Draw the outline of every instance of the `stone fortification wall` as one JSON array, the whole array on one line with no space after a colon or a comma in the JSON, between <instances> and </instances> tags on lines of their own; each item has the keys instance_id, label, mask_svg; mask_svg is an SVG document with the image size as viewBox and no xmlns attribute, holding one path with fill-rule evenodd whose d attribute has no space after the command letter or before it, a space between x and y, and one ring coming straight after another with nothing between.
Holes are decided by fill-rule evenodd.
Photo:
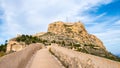
<instances>
[{"instance_id":1,"label":"stone fortification wall","mask_svg":"<svg viewBox=\"0 0 120 68\"><path fill-rule=\"evenodd\" d=\"M16 52L12 53L2 57L1 59L0 57L0 68L24 68L28 61L35 52L43 47L43 45L41 44L33 44L29 45L29 46L24 48L23 50Z\"/></svg>"},{"instance_id":2,"label":"stone fortification wall","mask_svg":"<svg viewBox=\"0 0 120 68\"><path fill-rule=\"evenodd\" d=\"M65 68L120 68L120 62L118 62L107 59L95 56L88 54L83 53L75 51L65 48L58 46L55 44L53 45L52 45L50 50L64 65L65 66L67 67Z\"/></svg>"}]
</instances>

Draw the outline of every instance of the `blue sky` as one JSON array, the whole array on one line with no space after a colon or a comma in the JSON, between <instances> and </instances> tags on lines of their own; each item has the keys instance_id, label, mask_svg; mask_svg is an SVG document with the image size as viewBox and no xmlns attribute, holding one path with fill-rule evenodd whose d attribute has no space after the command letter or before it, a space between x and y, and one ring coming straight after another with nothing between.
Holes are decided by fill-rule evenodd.
<instances>
[{"instance_id":1,"label":"blue sky","mask_svg":"<svg viewBox=\"0 0 120 68\"><path fill-rule=\"evenodd\" d=\"M120 54L120 0L0 0L0 43L4 43L5 40L14 37L18 34L34 34L38 32L46 32L48 27L48 24L53 22L56 21L62 21L66 22L66 17L67 17L69 22L73 22L80 21L84 24L88 32L95 35L102 40L108 51L109 51L115 54Z\"/></svg>"}]
</instances>

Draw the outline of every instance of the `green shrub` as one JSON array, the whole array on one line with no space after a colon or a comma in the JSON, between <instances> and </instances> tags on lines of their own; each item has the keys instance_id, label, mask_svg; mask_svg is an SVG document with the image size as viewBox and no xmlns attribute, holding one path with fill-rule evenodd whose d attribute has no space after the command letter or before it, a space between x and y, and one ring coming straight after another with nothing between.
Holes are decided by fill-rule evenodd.
<instances>
[{"instance_id":1,"label":"green shrub","mask_svg":"<svg viewBox=\"0 0 120 68\"><path fill-rule=\"evenodd\" d=\"M6 39L5 44L1 44L0 47L0 57L5 55L6 53L5 54L7 45L7 41Z\"/></svg>"},{"instance_id":2,"label":"green shrub","mask_svg":"<svg viewBox=\"0 0 120 68\"><path fill-rule=\"evenodd\" d=\"M25 42L25 44L30 45L28 44L41 42L46 42L46 40L43 40L43 41L40 39L36 37L34 37L30 35L21 35L21 36L16 38L16 41L19 42Z\"/></svg>"}]
</instances>

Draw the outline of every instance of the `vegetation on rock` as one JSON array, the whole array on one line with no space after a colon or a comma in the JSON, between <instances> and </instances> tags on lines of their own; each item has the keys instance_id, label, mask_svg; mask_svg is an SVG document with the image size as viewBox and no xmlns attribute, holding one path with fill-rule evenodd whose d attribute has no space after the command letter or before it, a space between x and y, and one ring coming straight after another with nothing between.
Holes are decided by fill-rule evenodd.
<instances>
[{"instance_id":1,"label":"vegetation on rock","mask_svg":"<svg viewBox=\"0 0 120 68\"><path fill-rule=\"evenodd\" d=\"M104 49L98 46L91 44L82 44L78 41L74 39L70 38L66 36L63 36L59 35L49 32L48 32L43 35L38 37L41 38L43 40L47 40L46 44L47 43L48 44L55 43L59 45L60 46L67 47L65 48L73 49L77 51L85 53L90 54L97 56L103 57L106 58L117 61L120 61L120 58L116 56L111 53L110 53Z\"/></svg>"},{"instance_id":2,"label":"vegetation on rock","mask_svg":"<svg viewBox=\"0 0 120 68\"><path fill-rule=\"evenodd\" d=\"M32 37L31 35L21 35L21 36L16 38L16 41L19 42L25 42L25 44L30 45L28 44L39 42L41 40L36 37Z\"/></svg>"},{"instance_id":3,"label":"vegetation on rock","mask_svg":"<svg viewBox=\"0 0 120 68\"><path fill-rule=\"evenodd\" d=\"M6 39L5 44L1 44L0 47L0 57L5 55L6 53L7 41Z\"/></svg>"},{"instance_id":4,"label":"vegetation on rock","mask_svg":"<svg viewBox=\"0 0 120 68\"><path fill-rule=\"evenodd\" d=\"M24 34L14 39L15 40L18 42L23 42L27 45L31 44L32 43L43 43L47 42L47 40L43 40L37 37L30 35L24 35Z\"/></svg>"}]
</instances>

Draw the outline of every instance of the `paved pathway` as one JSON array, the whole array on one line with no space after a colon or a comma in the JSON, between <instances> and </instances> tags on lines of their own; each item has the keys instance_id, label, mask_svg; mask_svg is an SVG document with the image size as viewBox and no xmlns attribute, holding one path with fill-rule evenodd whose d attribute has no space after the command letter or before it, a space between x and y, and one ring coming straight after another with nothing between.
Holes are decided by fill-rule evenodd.
<instances>
[{"instance_id":1,"label":"paved pathway","mask_svg":"<svg viewBox=\"0 0 120 68\"><path fill-rule=\"evenodd\" d=\"M39 50L31 59L28 63L26 67L27 68L64 68L58 60L52 55L51 54L48 50L48 48L44 48L44 49Z\"/></svg>"}]
</instances>

